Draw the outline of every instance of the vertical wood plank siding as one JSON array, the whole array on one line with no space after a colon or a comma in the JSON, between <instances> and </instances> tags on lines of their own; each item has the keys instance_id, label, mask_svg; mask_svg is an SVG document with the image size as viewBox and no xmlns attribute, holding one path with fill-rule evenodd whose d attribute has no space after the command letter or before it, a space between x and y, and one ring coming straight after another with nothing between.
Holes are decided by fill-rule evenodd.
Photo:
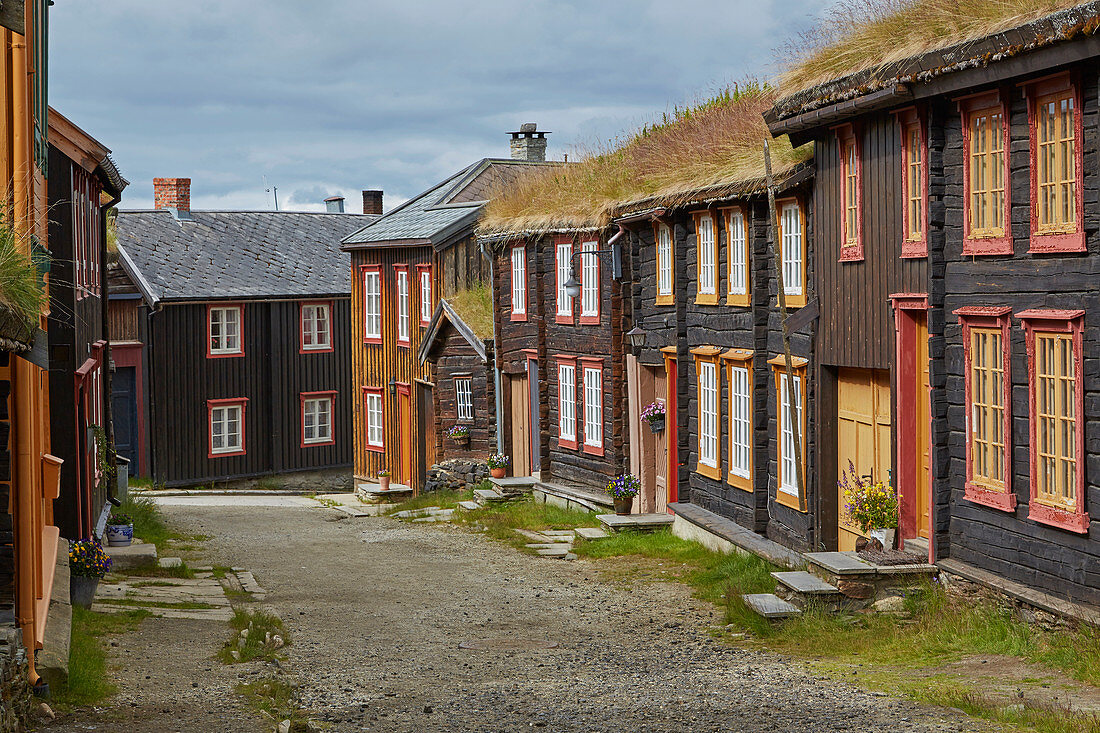
<instances>
[{"instance_id":1,"label":"vertical wood plank siding","mask_svg":"<svg viewBox=\"0 0 1100 733\"><path fill-rule=\"evenodd\" d=\"M149 432L154 481L171 485L187 485L284 472L335 468L351 464L351 411L355 396L350 376L349 299L335 299L332 317L333 353L300 353L299 301L244 301L243 328L244 357L206 358L207 304L199 303L168 305L151 315L146 345L150 373ZM207 399L245 398L245 455L208 458L209 432ZM301 392L336 390L333 419L334 445L301 447Z\"/></svg>"}]
</instances>

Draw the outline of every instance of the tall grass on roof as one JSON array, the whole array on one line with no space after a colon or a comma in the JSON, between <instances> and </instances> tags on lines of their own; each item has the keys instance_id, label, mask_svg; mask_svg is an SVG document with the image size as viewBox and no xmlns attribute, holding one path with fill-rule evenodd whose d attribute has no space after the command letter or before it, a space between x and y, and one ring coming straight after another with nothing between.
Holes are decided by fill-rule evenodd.
<instances>
[{"instance_id":1,"label":"tall grass on roof","mask_svg":"<svg viewBox=\"0 0 1100 733\"><path fill-rule=\"evenodd\" d=\"M484 340L492 339L493 333L492 292L485 283L477 283L446 298L449 303L475 335Z\"/></svg>"},{"instance_id":2,"label":"tall grass on roof","mask_svg":"<svg viewBox=\"0 0 1100 733\"><path fill-rule=\"evenodd\" d=\"M941 49L996 33L1037 19L1056 11L1082 4L1082 0L841 0L826 10L818 25L790 42L783 50L783 57L789 61L781 76L781 82L787 92L791 93L858 72L874 69L930 51Z\"/></svg>"},{"instance_id":3,"label":"tall grass on roof","mask_svg":"<svg viewBox=\"0 0 1100 733\"><path fill-rule=\"evenodd\" d=\"M29 252L30 246L11 224L7 213L0 211L0 304L7 307L17 318L25 329L28 336L38 324L39 316L46 304L46 297L42 284L41 276Z\"/></svg>"},{"instance_id":4,"label":"tall grass on roof","mask_svg":"<svg viewBox=\"0 0 1100 733\"><path fill-rule=\"evenodd\" d=\"M555 228L603 226L628 204L646 201L657 205L672 206L684 203L702 190L742 184L764 176L763 144L770 138L761 114L775 102L778 92L771 86L751 80L723 88L717 94L663 115L660 119L602 150L584 156L577 164L537 168L492 197L479 226L486 232L542 231ZM779 174L809 157L810 146L794 151L785 137L772 142L773 164Z\"/></svg>"}]
</instances>

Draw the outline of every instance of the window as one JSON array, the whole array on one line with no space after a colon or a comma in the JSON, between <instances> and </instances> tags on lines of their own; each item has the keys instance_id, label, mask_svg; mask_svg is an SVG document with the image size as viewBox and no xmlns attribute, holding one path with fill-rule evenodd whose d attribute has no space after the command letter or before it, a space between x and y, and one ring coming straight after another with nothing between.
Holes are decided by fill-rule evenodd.
<instances>
[{"instance_id":1,"label":"window","mask_svg":"<svg viewBox=\"0 0 1100 733\"><path fill-rule=\"evenodd\" d=\"M417 268L419 284L419 296L420 312L419 319L421 327L429 325L433 314L432 291L432 281L430 265L419 265Z\"/></svg>"},{"instance_id":2,"label":"window","mask_svg":"<svg viewBox=\"0 0 1100 733\"><path fill-rule=\"evenodd\" d=\"M711 478L720 479L719 458L719 396L717 356L720 350L715 347L697 347L691 351L696 356L696 365L698 396L698 459L696 471Z\"/></svg>"},{"instance_id":3,"label":"window","mask_svg":"<svg viewBox=\"0 0 1100 733\"><path fill-rule=\"evenodd\" d=\"M673 262L673 251L670 228L664 224L658 224L656 228L657 272L657 282L656 305L673 304L674 267Z\"/></svg>"},{"instance_id":4,"label":"window","mask_svg":"<svg viewBox=\"0 0 1100 733\"><path fill-rule=\"evenodd\" d=\"M584 324L600 324L600 305L601 283L600 262L599 255L593 254L581 254L582 285L580 322ZM595 252L599 249L597 241L588 241L581 244L581 252Z\"/></svg>"},{"instance_id":5,"label":"window","mask_svg":"<svg viewBox=\"0 0 1100 733\"><path fill-rule=\"evenodd\" d=\"M366 446L368 450L379 452L384 451L384 417L383 396L381 388L364 387L364 408L366 439Z\"/></svg>"},{"instance_id":6,"label":"window","mask_svg":"<svg viewBox=\"0 0 1100 733\"><path fill-rule=\"evenodd\" d=\"M1006 113L997 92L973 98L964 104L964 145L966 164L964 171L966 196L964 200L966 230L963 245L963 255L998 254L1012 254L1012 238L1008 227L1009 199L1006 183L1009 177L1006 147L1008 132Z\"/></svg>"},{"instance_id":7,"label":"window","mask_svg":"<svg viewBox=\"0 0 1100 733\"><path fill-rule=\"evenodd\" d=\"M397 296L397 345L406 347L410 345L410 298L408 268L404 265L394 265Z\"/></svg>"},{"instance_id":8,"label":"window","mask_svg":"<svg viewBox=\"0 0 1100 733\"><path fill-rule=\"evenodd\" d=\"M302 438L302 447L320 445L330 445L334 443L333 428L333 408L336 392L315 392L301 394L302 414L301 432Z\"/></svg>"},{"instance_id":9,"label":"window","mask_svg":"<svg viewBox=\"0 0 1100 733\"><path fill-rule=\"evenodd\" d=\"M905 235L902 243L901 258L927 257L927 240L926 236L927 218L926 193L927 187L927 145L923 119L916 108L909 108L898 113L898 119L901 129L901 142L904 170L902 178L903 197L903 224Z\"/></svg>"},{"instance_id":10,"label":"window","mask_svg":"<svg viewBox=\"0 0 1100 733\"><path fill-rule=\"evenodd\" d=\"M511 321L526 321L527 286L526 247L524 242L511 249Z\"/></svg>"},{"instance_id":11,"label":"window","mask_svg":"<svg viewBox=\"0 0 1100 733\"><path fill-rule=\"evenodd\" d=\"M558 368L558 396L559 408L558 412L559 446L576 449L577 445L576 420L576 388L575 373L576 369L575 360L569 357L564 360L559 357Z\"/></svg>"},{"instance_id":12,"label":"window","mask_svg":"<svg viewBox=\"0 0 1100 733\"><path fill-rule=\"evenodd\" d=\"M472 421L474 416L473 411L472 388L472 381L470 377L463 377L461 378L455 378L454 382L456 397L457 415L457 419L461 421Z\"/></svg>"},{"instance_id":13,"label":"window","mask_svg":"<svg viewBox=\"0 0 1100 733\"><path fill-rule=\"evenodd\" d=\"M749 306L749 294L748 267L749 257L745 213L740 209L735 209L730 211L727 218L728 262L728 281L727 304L732 305Z\"/></svg>"},{"instance_id":14,"label":"window","mask_svg":"<svg viewBox=\"0 0 1100 733\"><path fill-rule=\"evenodd\" d=\"M1029 371L1031 493L1029 519L1081 533L1087 532L1089 519L1085 510L1083 386L1081 382L1083 361L1082 356L1083 311L1031 310L1016 314L1024 325L1027 343Z\"/></svg>"},{"instance_id":15,"label":"window","mask_svg":"<svg viewBox=\"0 0 1100 733\"><path fill-rule=\"evenodd\" d=\"M217 399L207 401L209 416L209 457L220 457L245 454L245 413L246 399Z\"/></svg>"},{"instance_id":16,"label":"window","mask_svg":"<svg viewBox=\"0 0 1100 733\"><path fill-rule=\"evenodd\" d=\"M243 306L208 306L208 357L212 358L243 355L241 326Z\"/></svg>"},{"instance_id":17,"label":"window","mask_svg":"<svg viewBox=\"0 0 1100 733\"><path fill-rule=\"evenodd\" d=\"M582 357L584 385L584 452L603 455L603 414L602 361L595 364L583 363L587 360Z\"/></svg>"},{"instance_id":18,"label":"window","mask_svg":"<svg viewBox=\"0 0 1100 733\"><path fill-rule=\"evenodd\" d=\"M777 356L769 361L775 372L777 395L777 416L779 431L778 451L779 477L776 500L780 503L800 511L805 511L798 503L798 482L800 474L805 487L805 467L808 452L805 439L806 429L804 406L805 396L805 367L808 360L792 356L793 383L789 386L784 356ZM790 417L791 399L794 403L802 465L799 472L795 457L795 434Z\"/></svg>"},{"instance_id":19,"label":"window","mask_svg":"<svg viewBox=\"0 0 1100 733\"><path fill-rule=\"evenodd\" d=\"M557 241L556 248L556 276L557 294L556 321L560 323L573 323L573 298L567 294L565 286L572 272L572 259L573 245L571 240Z\"/></svg>"},{"instance_id":20,"label":"window","mask_svg":"<svg viewBox=\"0 0 1100 733\"><path fill-rule=\"evenodd\" d=\"M804 226L801 207L797 201L790 201L780 204L780 236L783 286L788 307L799 307L805 305L805 273Z\"/></svg>"},{"instance_id":21,"label":"window","mask_svg":"<svg viewBox=\"0 0 1100 733\"><path fill-rule=\"evenodd\" d=\"M1009 511L1016 507L1016 497L1011 491L1011 400L1009 307L967 307L954 311L962 324L965 367L967 479L964 496L970 501Z\"/></svg>"},{"instance_id":22,"label":"window","mask_svg":"<svg viewBox=\"0 0 1100 733\"><path fill-rule=\"evenodd\" d=\"M1077 85L1069 74L1028 85L1031 156L1030 168L1032 209L1030 252L1086 252L1083 226L1082 171L1083 167L1081 101Z\"/></svg>"},{"instance_id":23,"label":"window","mask_svg":"<svg viewBox=\"0 0 1100 733\"><path fill-rule=\"evenodd\" d=\"M729 464L727 481L732 485L751 491L753 430L751 350L732 349L722 356L728 360L727 372L729 423Z\"/></svg>"},{"instance_id":24,"label":"window","mask_svg":"<svg viewBox=\"0 0 1100 733\"><path fill-rule=\"evenodd\" d=\"M301 333L301 341L300 350L304 352L329 351L333 350L331 335L331 304L327 302L319 303L302 303L300 309Z\"/></svg>"},{"instance_id":25,"label":"window","mask_svg":"<svg viewBox=\"0 0 1100 733\"><path fill-rule=\"evenodd\" d=\"M717 304L717 282L718 278L715 231L713 219L709 214L697 214L695 220L697 236L697 289L696 304Z\"/></svg>"},{"instance_id":26,"label":"window","mask_svg":"<svg viewBox=\"0 0 1100 733\"><path fill-rule=\"evenodd\" d=\"M365 343L382 344L381 325L381 274L379 266L365 266L362 271L363 285L363 339Z\"/></svg>"},{"instance_id":27,"label":"window","mask_svg":"<svg viewBox=\"0 0 1100 733\"><path fill-rule=\"evenodd\" d=\"M859 140L852 125L845 125L837 129L840 156L841 188L843 203L842 229L840 261L859 261L864 259L862 236L862 184L861 154Z\"/></svg>"}]
</instances>

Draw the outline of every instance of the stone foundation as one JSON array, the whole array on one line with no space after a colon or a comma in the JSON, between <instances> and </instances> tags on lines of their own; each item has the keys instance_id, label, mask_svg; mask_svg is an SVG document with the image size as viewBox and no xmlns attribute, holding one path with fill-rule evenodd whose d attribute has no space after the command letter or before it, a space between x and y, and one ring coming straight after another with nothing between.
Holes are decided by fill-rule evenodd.
<instances>
[{"instance_id":1,"label":"stone foundation","mask_svg":"<svg viewBox=\"0 0 1100 733\"><path fill-rule=\"evenodd\" d=\"M0 627L0 733L21 733L27 730L32 708L32 692L28 682L28 657L22 641L21 629L9 626Z\"/></svg>"},{"instance_id":2,"label":"stone foundation","mask_svg":"<svg viewBox=\"0 0 1100 733\"><path fill-rule=\"evenodd\" d=\"M485 462L465 459L453 459L432 466L427 472L424 492L447 490L459 491L474 488L489 477L489 470Z\"/></svg>"},{"instance_id":3,"label":"stone foundation","mask_svg":"<svg viewBox=\"0 0 1100 733\"><path fill-rule=\"evenodd\" d=\"M213 488L231 490L279 490L324 493L339 493L354 491L353 473L349 467L329 470L293 472L213 483Z\"/></svg>"}]
</instances>

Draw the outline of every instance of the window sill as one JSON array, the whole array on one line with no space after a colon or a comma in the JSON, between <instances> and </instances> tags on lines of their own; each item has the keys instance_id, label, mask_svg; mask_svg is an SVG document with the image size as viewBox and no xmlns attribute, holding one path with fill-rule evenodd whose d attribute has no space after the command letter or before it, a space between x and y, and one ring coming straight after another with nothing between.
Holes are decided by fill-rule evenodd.
<instances>
[{"instance_id":1,"label":"window sill","mask_svg":"<svg viewBox=\"0 0 1100 733\"><path fill-rule=\"evenodd\" d=\"M1014 254L1012 239L1008 236L984 238L970 237L963 240L962 256L1010 256Z\"/></svg>"},{"instance_id":2,"label":"window sill","mask_svg":"<svg viewBox=\"0 0 1100 733\"><path fill-rule=\"evenodd\" d=\"M518 313L513 311L510 316L510 321L515 322L524 322L528 321L526 312Z\"/></svg>"},{"instance_id":3,"label":"window sill","mask_svg":"<svg viewBox=\"0 0 1100 733\"><path fill-rule=\"evenodd\" d=\"M602 445L598 446L594 446L586 444L584 444L582 448L583 453L591 455L603 457L604 453L604 449Z\"/></svg>"},{"instance_id":4,"label":"window sill","mask_svg":"<svg viewBox=\"0 0 1100 733\"><path fill-rule=\"evenodd\" d=\"M675 303L674 295L671 294L667 295L660 295L656 296L655 301L655 305L659 306L664 305L674 305Z\"/></svg>"},{"instance_id":5,"label":"window sill","mask_svg":"<svg viewBox=\"0 0 1100 733\"><path fill-rule=\"evenodd\" d=\"M782 505L804 514L808 513L808 510L805 510L799 507L798 502L798 498L796 495L788 494L781 489L777 489L775 501Z\"/></svg>"},{"instance_id":6,"label":"window sill","mask_svg":"<svg viewBox=\"0 0 1100 733\"><path fill-rule=\"evenodd\" d=\"M904 240L902 243L900 257L906 259L924 258L928 257L927 244L926 240Z\"/></svg>"},{"instance_id":7,"label":"window sill","mask_svg":"<svg viewBox=\"0 0 1100 733\"><path fill-rule=\"evenodd\" d=\"M578 445L577 441L573 440L567 440L559 438L558 441L558 447L571 450L578 450Z\"/></svg>"},{"instance_id":8,"label":"window sill","mask_svg":"<svg viewBox=\"0 0 1100 733\"><path fill-rule=\"evenodd\" d=\"M851 245L842 247L840 257L838 258L838 262L861 262L865 260L862 245Z\"/></svg>"},{"instance_id":9,"label":"window sill","mask_svg":"<svg viewBox=\"0 0 1100 733\"><path fill-rule=\"evenodd\" d=\"M736 307L749 307L751 304L749 294L732 294L727 296L727 306Z\"/></svg>"},{"instance_id":10,"label":"window sill","mask_svg":"<svg viewBox=\"0 0 1100 733\"><path fill-rule=\"evenodd\" d=\"M574 319L572 315L566 315L556 314L555 317L555 323L565 325L574 325Z\"/></svg>"},{"instance_id":11,"label":"window sill","mask_svg":"<svg viewBox=\"0 0 1100 733\"><path fill-rule=\"evenodd\" d=\"M727 477L727 483L735 488L748 492L752 492L753 489L750 478L731 473Z\"/></svg>"},{"instance_id":12,"label":"window sill","mask_svg":"<svg viewBox=\"0 0 1100 733\"><path fill-rule=\"evenodd\" d=\"M374 337L368 337L363 339L363 343L366 345L381 345L383 342L380 336L376 338Z\"/></svg>"},{"instance_id":13,"label":"window sill","mask_svg":"<svg viewBox=\"0 0 1100 733\"><path fill-rule=\"evenodd\" d=\"M721 481L721 470L717 467L712 467L702 463L697 463L695 473L700 475L717 481Z\"/></svg>"},{"instance_id":14,"label":"window sill","mask_svg":"<svg viewBox=\"0 0 1100 733\"><path fill-rule=\"evenodd\" d=\"M240 450L221 452L210 452L208 456L210 458L219 458L239 456L246 455L246 450L240 448Z\"/></svg>"},{"instance_id":15,"label":"window sill","mask_svg":"<svg viewBox=\"0 0 1100 733\"><path fill-rule=\"evenodd\" d=\"M696 305L718 305L719 303L717 293L698 293L694 301Z\"/></svg>"},{"instance_id":16,"label":"window sill","mask_svg":"<svg viewBox=\"0 0 1100 733\"><path fill-rule=\"evenodd\" d=\"M964 494L964 498L971 502L1010 513L1014 513L1017 503L1017 499L1015 493L1002 492L989 489L967 482Z\"/></svg>"},{"instance_id":17,"label":"window sill","mask_svg":"<svg viewBox=\"0 0 1100 733\"><path fill-rule=\"evenodd\" d=\"M586 316L582 315L579 320L580 325L601 325L601 317L598 313L597 315Z\"/></svg>"},{"instance_id":18,"label":"window sill","mask_svg":"<svg viewBox=\"0 0 1100 733\"><path fill-rule=\"evenodd\" d=\"M365 444L365 449L371 452L382 453L386 452L383 445Z\"/></svg>"},{"instance_id":19,"label":"window sill","mask_svg":"<svg viewBox=\"0 0 1100 733\"><path fill-rule=\"evenodd\" d=\"M1029 253L1043 254L1048 253L1079 253L1087 251L1085 236L1084 232L1060 233L1043 234L1032 232L1030 239Z\"/></svg>"},{"instance_id":20,"label":"window sill","mask_svg":"<svg viewBox=\"0 0 1100 733\"><path fill-rule=\"evenodd\" d=\"M1087 512L1076 513L1038 503L1033 497L1029 507L1028 518L1037 522L1080 534L1087 534L1090 521Z\"/></svg>"},{"instance_id":21,"label":"window sill","mask_svg":"<svg viewBox=\"0 0 1100 733\"><path fill-rule=\"evenodd\" d=\"M325 347L300 347L300 353L305 354L330 353L334 352L334 347L330 345Z\"/></svg>"},{"instance_id":22,"label":"window sill","mask_svg":"<svg viewBox=\"0 0 1100 733\"><path fill-rule=\"evenodd\" d=\"M245 355L243 351L238 352L220 353L208 353L207 356L208 359L216 359L231 358L244 357Z\"/></svg>"},{"instance_id":23,"label":"window sill","mask_svg":"<svg viewBox=\"0 0 1100 733\"><path fill-rule=\"evenodd\" d=\"M335 445L336 440L327 440L325 441L304 441L301 445L302 448L308 448L326 446L330 446Z\"/></svg>"},{"instance_id":24,"label":"window sill","mask_svg":"<svg viewBox=\"0 0 1100 733\"><path fill-rule=\"evenodd\" d=\"M786 295L786 305L788 309L795 308L800 308L805 306L807 301L805 295ZM778 301L777 297L776 307L779 307Z\"/></svg>"}]
</instances>

